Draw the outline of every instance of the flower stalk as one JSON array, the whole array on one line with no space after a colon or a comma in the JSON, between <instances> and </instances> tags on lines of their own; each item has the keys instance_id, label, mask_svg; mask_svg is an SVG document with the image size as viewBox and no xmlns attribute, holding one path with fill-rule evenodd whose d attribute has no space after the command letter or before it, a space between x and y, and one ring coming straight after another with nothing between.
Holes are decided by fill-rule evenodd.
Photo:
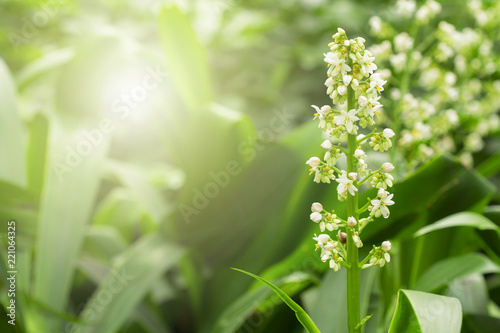
<instances>
[{"instance_id":1,"label":"flower stalk","mask_svg":"<svg viewBox=\"0 0 500 333\"><path fill-rule=\"evenodd\" d=\"M313 203L312 208L311 220L319 225L321 233L313 238L316 242L316 248L321 250L321 259L337 272L343 265L347 270L347 295L348 325L350 333L360 332L362 326L370 316L361 321L360 304L360 270L376 265L383 266L390 261L390 243L386 241L379 247L374 246L366 258L359 262L359 250L363 245L360 235L368 223L381 216L387 218L390 213L388 206L394 204L391 194L385 190L392 185L393 177L389 174L394 168L393 164L387 162L374 171L369 170L365 159L367 155L362 149L362 145L370 145L374 151L385 152L392 146L391 138L396 134L388 127L381 132L374 130L366 134L357 133L374 124L381 111L380 94L386 81L379 74L374 72L377 68L372 55L365 47L363 38L349 39L341 28L333 37L335 42L329 44L331 52L324 55L328 66L326 85L327 93L332 100L332 105L312 106L317 112L314 119L319 119L319 127L330 137L320 145L326 150L323 160L318 157L312 157L306 163L311 167L310 172L314 177L315 182L331 183L333 179L337 184L338 200L347 204L347 217L340 217L333 211L326 211L321 203ZM377 198L359 206L359 191L362 184L369 180L372 186L378 189ZM346 165L345 170L336 165L338 160L345 156ZM342 142L341 137L345 137L347 142L345 147L335 141Z\"/></svg>"}]
</instances>

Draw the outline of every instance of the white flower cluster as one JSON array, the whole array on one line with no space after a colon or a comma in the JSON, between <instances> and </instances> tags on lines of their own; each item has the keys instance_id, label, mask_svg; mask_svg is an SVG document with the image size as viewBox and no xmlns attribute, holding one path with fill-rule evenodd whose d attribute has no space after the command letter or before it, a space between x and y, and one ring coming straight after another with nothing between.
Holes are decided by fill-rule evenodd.
<instances>
[{"instance_id":1,"label":"white flower cluster","mask_svg":"<svg viewBox=\"0 0 500 333\"><path fill-rule=\"evenodd\" d=\"M396 130L400 135L397 143L409 165L409 169L437 155L444 153L455 153L465 165L473 165L472 154L484 148L484 138L500 130L500 118L498 114L500 102L500 80L496 80L500 64L500 58L494 48L494 36L500 25L500 2L489 3L478 0L467 0L468 13L476 22L475 26L457 26L437 19L442 6L434 0L428 0L419 5L413 0L398 0L395 7L398 14L409 19L408 31L396 33L389 20L385 21L376 16L370 19L371 33L381 40L380 44L373 46L372 51L378 61L392 67L391 74L399 85L388 88L394 104L387 100L390 110L395 110L394 118L401 119ZM426 33L422 31L433 25L438 27ZM464 19L460 22L472 22Z\"/></svg>"},{"instance_id":2,"label":"white flower cluster","mask_svg":"<svg viewBox=\"0 0 500 333\"><path fill-rule=\"evenodd\" d=\"M382 74L376 72L375 57L365 47L363 38L348 39L344 30L339 28L333 37L335 41L329 44L330 52L324 55L324 60L328 65L326 85L328 95L332 100L332 106L326 105L320 107L312 105L316 112L313 118L319 120L319 128L330 137L320 145L326 151L323 159L316 156L311 158L306 162L310 167L310 174L314 173L314 182L331 183L332 179L338 183L337 192L339 201L347 200L349 196L357 200L358 190L364 182L369 181L373 187L378 188L377 198L368 202L360 212L369 211L368 216L361 218L350 216L345 220L336 215L335 211L327 212L320 203L314 203L311 208L310 220L318 224L322 234L314 237L317 249L321 249L321 258L324 262L329 261L331 269L338 270L341 265L345 265L346 255L345 245L347 236L352 237L352 241L358 248L364 246L359 235L366 224L381 216L387 218L390 212L388 207L394 204L393 197L386 189L392 187L394 178L388 173L394 170L394 166L388 162L384 163L375 171L370 170L365 160L366 154L362 147L365 143L375 151L385 152L392 147L392 139L396 134L389 127L380 132L373 131L369 134L358 133L360 129L374 124L381 111L380 94L387 82ZM349 158L354 168L351 172L337 168L336 164L338 159L347 154L351 154ZM349 136L351 145L346 148L339 143L334 144L341 136ZM338 231L334 238L324 232ZM348 233L342 232L343 227Z\"/></svg>"},{"instance_id":3,"label":"white flower cluster","mask_svg":"<svg viewBox=\"0 0 500 333\"><path fill-rule=\"evenodd\" d=\"M388 241L383 241L380 247L376 247L374 246L372 250L370 252L367 258L371 258L368 261L369 263L363 265L363 268L365 268L377 265L381 267L382 267L388 262L391 260L390 255L388 252L392 247L392 244Z\"/></svg>"}]
</instances>

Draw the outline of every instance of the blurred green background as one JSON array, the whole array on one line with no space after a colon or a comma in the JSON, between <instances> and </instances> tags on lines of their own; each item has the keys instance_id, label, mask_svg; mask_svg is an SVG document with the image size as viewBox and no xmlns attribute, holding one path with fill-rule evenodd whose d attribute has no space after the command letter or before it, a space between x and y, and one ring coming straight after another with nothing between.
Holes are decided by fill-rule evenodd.
<instances>
[{"instance_id":1,"label":"blurred green background","mask_svg":"<svg viewBox=\"0 0 500 333\"><path fill-rule=\"evenodd\" d=\"M375 314L365 325L365 332L386 332L394 311L397 289L406 288L458 297L464 312L462 332L496 332L500 330L500 213L499 198L500 142L498 120L500 85L498 69L500 7L496 1L440 1L442 11L421 22L399 15L395 1L258 0L140 1L1 0L0 5L0 195L1 272L2 332L204 332L303 332L293 313L265 288L229 267L243 268L275 282L306 309L323 333L346 332L345 273L329 271L314 252L313 232L319 232L309 218L311 202L320 201L328 209L343 212L333 185L315 184L308 175L305 160L322 152L319 144L323 141L309 105L329 104L325 89L326 69L322 56L338 26L345 29L349 37L364 36L367 47L390 40L389 51L380 52L379 69L390 69L381 124L397 129L396 153L390 157L398 170L394 190L396 203L389 219L367 226L363 240L366 249L386 239L393 241L392 262L382 269L372 269L362 276L362 313ZM16 221L16 326L8 325L7 221ZM399 72L390 56L399 52L394 36L406 31L414 38L414 47L407 51L406 69ZM473 31L471 44L459 45L439 23L444 20L457 27L459 40ZM458 122L438 123L448 109L456 110ZM417 230L447 218L447 222L418 237ZM386 23L381 31L374 31L374 14ZM441 43L451 45L452 53L443 59ZM378 164L387 156L373 155L368 158ZM418 101L418 108L404 95L410 92ZM460 73L457 58L470 66ZM446 81L448 71L456 74L454 83ZM420 136L424 124L432 135ZM404 130L413 138L405 141Z\"/></svg>"}]
</instances>

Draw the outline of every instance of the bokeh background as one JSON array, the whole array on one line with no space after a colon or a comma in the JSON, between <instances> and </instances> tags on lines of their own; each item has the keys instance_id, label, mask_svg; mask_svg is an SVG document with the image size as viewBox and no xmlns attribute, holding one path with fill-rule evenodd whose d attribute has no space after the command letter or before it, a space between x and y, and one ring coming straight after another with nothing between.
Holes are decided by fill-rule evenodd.
<instances>
[{"instance_id":1,"label":"bokeh background","mask_svg":"<svg viewBox=\"0 0 500 333\"><path fill-rule=\"evenodd\" d=\"M332 35L341 26L351 38L362 36L377 58L380 71L388 81L381 103L385 106L379 125L392 127L397 134L392 155L369 155L372 164L390 159L396 167L395 202L389 218L366 227L363 240L366 249L388 238L393 242L392 262L384 268L368 270L362 277L362 312L375 314L365 325L365 332L386 332L393 314L398 289L406 288L459 297L463 311L463 332L497 332L500 328L500 215L499 196L500 144L498 111L500 107L499 40L500 5L495 1L421 1L231 0L141 1L1 0L0 7L0 203L2 332L201 332L303 332L293 313L264 287L229 267L243 268L275 282L307 310L322 332L346 332L345 273L328 270L314 251L313 233L320 231L309 219L311 202L320 201L328 209L343 212L333 185L313 183L304 161L321 153L321 137L310 106L330 103L325 87L326 67L322 59ZM16 220L16 327L7 324L7 221ZM431 224L435 227L416 234L419 229Z\"/></svg>"}]
</instances>

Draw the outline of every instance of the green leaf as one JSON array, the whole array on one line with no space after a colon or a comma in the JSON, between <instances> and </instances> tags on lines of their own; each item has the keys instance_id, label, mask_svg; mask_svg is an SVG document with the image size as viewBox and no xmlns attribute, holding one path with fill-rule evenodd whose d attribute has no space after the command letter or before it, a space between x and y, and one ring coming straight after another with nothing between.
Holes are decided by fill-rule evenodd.
<instances>
[{"instance_id":1,"label":"green leaf","mask_svg":"<svg viewBox=\"0 0 500 333\"><path fill-rule=\"evenodd\" d=\"M483 315L464 315L464 326L470 329L464 332L498 332L500 329L500 319L496 317L489 316Z\"/></svg>"},{"instance_id":2,"label":"green leaf","mask_svg":"<svg viewBox=\"0 0 500 333\"><path fill-rule=\"evenodd\" d=\"M480 230L491 230L498 229L498 226L482 215L476 213L470 212L461 212L449 216L434 223L426 226L422 228L414 234L414 237L418 237L433 231L447 228L456 227L463 227L463 226L476 228Z\"/></svg>"},{"instance_id":3,"label":"green leaf","mask_svg":"<svg viewBox=\"0 0 500 333\"><path fill-rule=\"evenodd\" d=\"M158 20L158 25L161 45L162 45L166 59L166 65L171 79L178 90L184 102L190 111L195 111L199 108L213 101L213 95L208 65L204 49L198 40L187 16L175 5L171 5L163 8L160 12Z\"/></svg>"},{"instance_id":4,"label":"green leaf","mask_svg":"<svg viewBox=\"0 0 500 333\"><path fill-rule=\"evenodd\" d=\"M70 164L68 164L70 154L68 148L75 149L82 141L82 131L69 130L54 124L51 128L51 137L49 141L49 162L46 167L45 184L41 199L39 219L37 229L34 291L35 299L42 303L49 304L54 310L63 312L66 308L74 271L76 267L79 253L82 247L85 234L85 228L90 219L100 182L100 173L108 148L108 141L104 139L101 145L93 146L90 154L84 156L74 151ZM55 331L58 324L48 318L41 317L40 330Z\"/></svg>"},{"instance_id":5,"label":"green leaf","mask_svg":"<svg viewBox=\"0 0 500 333\"><path fill-rule=\"evenodd\" d=\"M297 318L304 328L310 333L321 333L309 316L304 310L285 293L280 289L271 283L264 279L258 276L253 274L236 268L232 268L232 269L248 275L260 281L265 284L275 292L295 313Z\"/></svg>"},{"instance_id":6,"label":"green leaf","mask_svg":"<svg viewBox=\"0 0 500 333\"><path fill-rule=\"evenodd\" d=\"M346 290L347 280L347 269L342 269L338 272L329 269L324 276L322 282L318 287L309 289L303 296L305 306L314 322L323 333L348 332L347 313L347 294ZM367 269L361 271L360 281L361 313L367 314L370 300L370 295L376 277L378 273L378 269ZM330 309L336 309L334 312Z\"/></svg>"},{"instance_id":7,"label":"green leaf","mask_svg":"<svg viewBox=\"0 0 500 333\"><path fill-rule=\"evenodd\" d=\"M162 237L156 234L143 237L125 252L117 258L111 271L93 294L81 313L81 319L86 324L73 326L71 332L91 333L115 333L124 324L155 282L159 280L166 270L176 265L183 253L183 249L167 241Z\"/></svg>"},{"instance_id":8,"label":"green leaf","mask_svg":"<svg viewBox=\"0 0 500 333\"><path fill-rule=\"evenodd\" d=\"M27 154L27 172L28 188L35 193L39 195L42 191L45 175L45 170L47 151L47 143L49 135L49 125L48 120L43 114L37 114L31 121L29 124L29 142Z\"/></svg>"},{"instance_id":9,"label":"green leaf","mask_svg":"<svg viewBox=\"0 0 500 333\"><path fill-rule=\"evenodd\" d=\"M109 160L106 166L109 172L113 174L124 187L128 189L134 203L138 203L152 218L155 223L162 221L169 208L161 194L160 191L149 184L146 178L146 173L142 169L130 164L125 163L115 160Z\"/></svg>"},{"instance_id":10,"label":"green leaf","mask_svg":"<svg viewBox=\"0 0 500 333\"><path fill-rule=\"evenodd\" d=\"M354 327L356 328L354 329L358 329L363 326L366 322L368 320L374 315L372 314L370 315L369 315L362 319L360 323Z\"/></svg>"},{"instance_id":11,"label":"green leaf","mask_svg":"<svg viewBox=\"0 0 500 333\"><path fill-rule=\"evenodd\" d=\"M106 225L91 225L87 232L83 248L83 253L88 255L95 259L107 262L111 260L116 256L124 251L126 247L126 244L122 236L114 226Z\"/></svg>"},{"instance_id":12,"label":"green leaf","mask_svg":"<svg viewBox=\"0 0 500 333\"><path fill-rule=\"evenodd\" d=\"M0 151L0 179L5 180L19 186L23 187L27 184L26 175L26 164L24 152L23 133L20 119L17 108L16 95L16 88L10 73L4 61L0 57Z\"/></svg>"},{"instance_id":13,"label":"green leaf","mask_svg":"<svg viewBox=\"0 0 500 333\"><path fill-rule=\"evenodd\" d=\"M388 333L440 333L444 332L451 333L459 333L461 328L462 318L461 306L459 300L455 298L443 296L422 292L410 290L403 290L401 289L398 294L398 300L397 307Z\"/></svg>"},{"instance_id":14,"label":"green leaf","mask_svg":"<svg viewBox=\"0 0 500 333\"><path fill-rule=\"evenodd\" d=\"M493 262L487 257L481 254L475 253L471 253L462 256L446 259L435 264L425 272L413 287L413 289L429 292L436 290L443 286L452 282L458 279L464 278L472 274L476 274L495 273L500 272L500 267Z\"/></svg>"},{"instance_id":15,"label":"green leaf","mask_svg":"<svg viewBox=\"0 0 500 333\"><path fill-rule=\"evenodd\" d=\"M455 297L460 300L462 307L464 313L474 315L488 315L488 304L489 300L488 289L484 276L480 274L473 274L465 278L453 281L449 286L447 293L447 296Z\"/></svg>"},{"instance_id":16,"label":"green leaf","mask_svg":"<svg viewBox=\"0 0 500 333\"><path fill-rule=\"evenodd\" d=\"M36 60L30 63L21 70L17 76L16 74L16 79L19 91L22 91L33 82L37 80L40 77L48 73L50 73L61 66L67 63L74 55L73 50L69 49L58 49L58 50L51 52Z\"/></svg>"},{"instance_id":17,"label":"green leaf","mask_svg":"<svg viewBox=\"0 0 500 333\"><path fill-rule=\"evenodd\" d=\"M489 157L479 165L475 168L479 173L485 177L490 177L496 174L500 171L500 153L497 153Z\"/></svg>"},{"instance_id":18,"label":"green leaf","mask_svg":"<svg viewBox=\"0 0 500 333\"><path fill-rule=\"evenodd\" d=\"M261 284L257 288L251 289L243 294L227 307L219 317L211 330L212 333L232 333L237 331L244 324L246 319L253 314L259 314L266 318L267 313L272 312L272 308L274 308L277 302L274 298L268 298L272 294L272 290ZM282 288L286 288L289 285L299 285L299 287L310 281L311 277L309 274L294 274L278 279L274 283ZM281 303L281 299L277 300Z\"/></svg>"}]
</instances>

